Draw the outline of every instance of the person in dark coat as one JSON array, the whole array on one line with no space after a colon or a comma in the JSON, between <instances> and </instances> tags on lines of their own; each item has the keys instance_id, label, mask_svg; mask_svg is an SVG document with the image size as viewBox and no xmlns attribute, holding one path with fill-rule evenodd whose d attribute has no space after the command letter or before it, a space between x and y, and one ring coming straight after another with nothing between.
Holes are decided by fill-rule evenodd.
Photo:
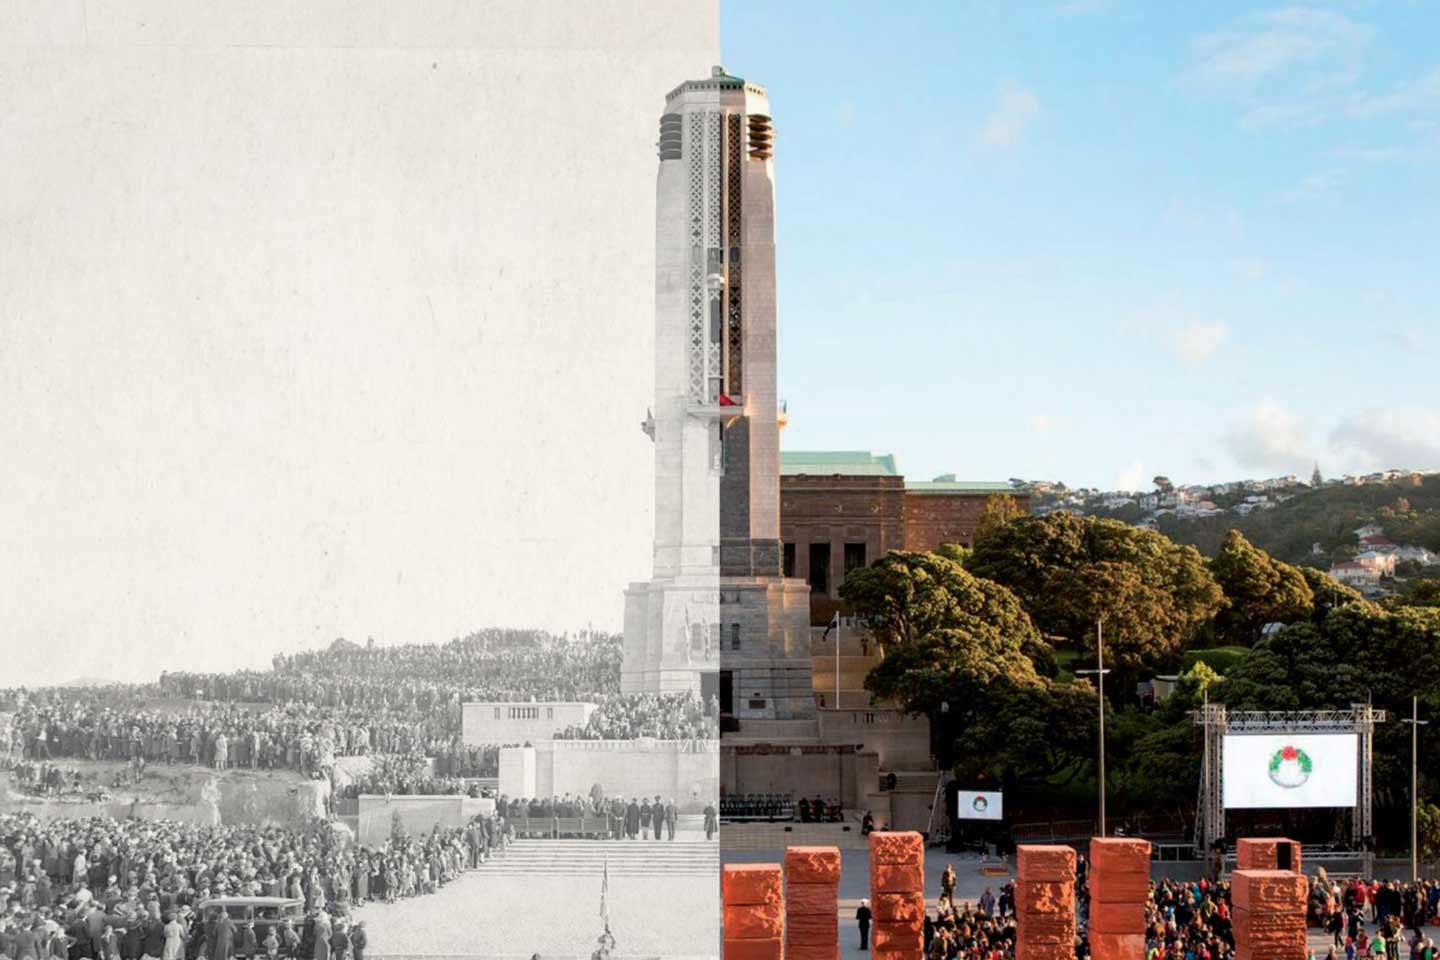
<instances>
[{"instance_id":1,"label":"person in dark coat","mask_svg":"<svg viewBox=\"0 0 1440 960\"><path fill-rule=\"evenodd\" d=\"M257 956L259 948L252 921L248 919L239 927L235 950L236 958L246 958L250 960Z\"/></svg>"},{"instance_id":2,"label":"person in dark coat","mask_svg":"<svg viewBox=\"0 0 1440 960\"><path fill-rule=\"evenodd\" d=\"M872 913L866 899L862 899L856 913L856 919L860 940L859 949L863 951L868 950L868 942Z\"/></svg>"},{"instance_id":3,"label":"person in dark coat","mask_svg":"<svg viewBox=\"0 0 1440 960\"><path fill-rule=\"evenodd\" d=\"M625 830L627 838L634 840L639 833L641 822L641 807L632 799L626 809L625 820Z\"/></svg>"},{"instance_id":4,"label":"person in dark coat","mask_svg":"<svg viewBox=\"0 0 1440 960\"><path fill-rule=\"evenodd\" d=\"M353 960L365 960L365 952L368 942L364 921L357 921L350 935L350 945Z\"/></svg>"},{"instance_id":5,"label":"person in dark coat","mask_svg":"<svg viewBox=\"0 0 1440 960\"><path fill-rule=\"evenodd\" d=\"M213 931L213 946L208 955L208 960L233 960L236 937L236 927L234 922L225 911L221 911L214 924Z\"/></svg>"},{"instance_id":6,"label":"person in dark coat","mask_svg":"<svg viewBox=\"0 0 1440 960\"><path fill-rule=\"evenodd\" d=\"M640 821L641 839L649 840L649 833L651 822L651 808L648 798L643 800L639 809Z\"/></svg>"},{"instance_id":7,"label":"person in dark coat","mask_svg":"<svg viewBox=\"0 0 1440 960\"><path fill-rule=\"evenodd\" d=\"M707 804L703 811L705 832L707 841L712 840L716 832L718 832L718 815L714 804Z\"/></svg>"}]
</instances>

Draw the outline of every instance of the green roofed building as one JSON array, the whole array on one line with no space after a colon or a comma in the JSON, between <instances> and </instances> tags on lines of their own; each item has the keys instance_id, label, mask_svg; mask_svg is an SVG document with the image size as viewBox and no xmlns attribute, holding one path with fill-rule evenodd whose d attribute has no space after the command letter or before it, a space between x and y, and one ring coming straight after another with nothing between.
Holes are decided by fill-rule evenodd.
<instances>
[{"instance_id":1,"label":"green roofed building","mask_svg":"<svg viewBox=\"0 0 1440 960\"><path fill-rule=\"evenodd\" d=\"M865 566L892 549L932 550L944 543L971 545L976 524L991 496L1011 496L1027 512L1030 504L1028 492L1007 482L961 480L949 473L925 481L904 478L894 455L859 451L782 451L780 459L780 521L784 575L809 582L811 624L826 624L838 608L838 588L846 573L858 566Z\"/></svg>"}]
</instances>

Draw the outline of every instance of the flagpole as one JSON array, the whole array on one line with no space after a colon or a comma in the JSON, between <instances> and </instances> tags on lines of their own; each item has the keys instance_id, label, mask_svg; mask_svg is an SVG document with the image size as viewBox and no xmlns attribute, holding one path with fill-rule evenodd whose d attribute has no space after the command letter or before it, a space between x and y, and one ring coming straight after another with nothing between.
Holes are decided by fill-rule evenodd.
<instances>
[{"instance_id":1,"label":"flagpole","mask_svg":"<svg viewBox=\"0 0 1440 960\"><path fill-rule=\"evenodd\" d=\"M835 655L835 708L838 712L840 708L840 654L841 634L840 616L837 609L835 616L836 630Z\"/></svg>"}]
</instances>

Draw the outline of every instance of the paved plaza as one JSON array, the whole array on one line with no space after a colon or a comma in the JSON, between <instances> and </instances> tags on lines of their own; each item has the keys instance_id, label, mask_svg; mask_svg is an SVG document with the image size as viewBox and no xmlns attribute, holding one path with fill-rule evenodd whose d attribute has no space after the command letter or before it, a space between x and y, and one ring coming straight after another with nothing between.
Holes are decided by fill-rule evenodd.
<instances>
[{"instance_id":1,"label":"paved plaza","mask_svg":"<svg viewBox=\"0 0 1440 960\"><path fill-rule=\"evenodd\" d=\"M590 957L603 926L600 916L601 876L488 876L484 867L471 871L434 894L390 904L372 902L355 911L369 931L369 957L529 957L538 952L543 958ZM720 903L718 878L701 876L648 878L610 876L608 904L618 957L700 958L718 956Z\"/></svg>"}]
</instances>

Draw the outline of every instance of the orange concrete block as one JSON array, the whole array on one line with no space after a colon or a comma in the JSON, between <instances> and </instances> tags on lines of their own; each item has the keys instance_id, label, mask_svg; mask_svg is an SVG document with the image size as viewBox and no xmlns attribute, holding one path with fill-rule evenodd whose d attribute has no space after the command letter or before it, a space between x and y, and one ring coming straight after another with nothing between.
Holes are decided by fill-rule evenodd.
<instances>
[{"instance_id":1,"label":"orange concrete block","mask_svg":"<svg viewBox=\"0 0 1440 960\"><path fill-rule=\"evenodd\" d=\"M1091 950L1091 960L1134 960L1145 956L1145 937L1144 933L1118 934L1101 934L1091 930L1088 937Z\"/></svg>"},{"instance_id":2,"label":"orange concrete block","mask_svg":"<svg viewBox=\"0 0 1440 960\"><path fill-rule=\"evenodd\" d=\"M877 924L872 925L872 942L876 950L901 951L922 951L924 946L923 928L913 924Z\"/></svg>"},{"instance_id":3,"label":"orange concrete block","mask_svg":"<svg viewBox=\"0 0 1440 960\"><path fill-rule=\"evenodd\" d=\"M912 950L881 950L873 949L873 942L870 954L871 960L918 960L923 950L919 953Z\"/></svg>"},{"instance_id":4,"label":"orange concrete block","mask_svg":"<svg viewBox=\"0 0 1440 960\"><path fill-rule=\"evenodd\" d=\"M874 921L890 923L923 923L926 911L926 903L924 894L917 892L911 893L878 893L873 896L871 907Z\"/></svg>"},{"instance_id":5,"label":"orange concrete block","mask_svg":"<svg viewBox=\"0 0 1440 960\"><path fill-rule=\"evenodd\" d=\"M1306 916L1304 911L1289 911L1282 913L1253 913L1247 910L1237 909L1232 913L1232 925L1237 938L1248 937L1253 934L1291 933L1304 932L1306 928Z\"/></svg>"},{"instance_id":6,"label":"orange concrete block","mask_svg":"<svg viewBox=\"0 0 1440 960\"><path fill-rule=\"evenodd\" d=\"M779 864L729 864L724 866L722 873L722 895L724 903L728 905L779 903L783 901L783 889L781 868Z\"/></svg>"},{"instance_id":7,"label":"orange concrete block","mask_svg":"<svg viewBox=\"0 0 1440 960\"><path fill-rule=\"evenodd\" d=\"M869 835L870 862L875 863L904 864L923 863L924 853L924 841L921 833L910 831L901 832L877 831Z\"/></svg>"},{"instance_id":8,"label":"orange concrete block","mask_svg":"<svg viewBox=\"0 0 1440 960\"><path fill-rule=\"evenodd\" d=\"M731 939L727 937L723 942L723 960L783 960L783 942L777 938L759 940Z\"/></svg>"},{"instance_id":9,"label":"orange concrete block","mask_svg":"<svg viewBox=\"0 0 1440 960\"><path fill-rule=\"evenodd\" d=\"M1026 881L1073 881L1075 877L1077 858L1074 848L1061 845L1019 845L1017 849L1017 867L1018 879Z\"/></svg>"},{"instance_id":10,"label":"orange concrete block","mask_svg":"<svg viewBox=\"0 0 1440 960\"><path fill-rule=\"evenodd\" d=\"M1044 944L1017 942L1016 947L1016 960L1073 960L1075 953L1075 947L1073 943L1056 944Z\"/></svg>"},{"instance_id":11,"label":"orange concrete block","mask_svg":"<svg viewBox=\"0 0 1440 960\"><path fill-rule=\"evenodd\" d=\"M1015 908L1017 914L1047 914L1068 913L1073 914L1075 902L1074 882L1040 882L1023 880L1015 883Z\"/></svg>"},{"instance_id":12,"label":"orange concrete block","mask_svg":"<svg viewBox=\"0 0 1440 960\"><path fill-rule=\"evenodd\" d=\"M839 847L794 846L786 848L784 864L786 883L829 883L838 884L840 878L841 860Z\"/></svg>"},{"instance_id":13,"label":"orange concrete block","mask_svg":"<svg viewBox=\"0 0 1440 960\"><path fill-rule=\"evenodd\" d=\"M924 869L921 863L904 864L872 862L870 866L870 887L872 894L887 892L924 892Z\"/></svg>"},{"instance_id":14,"label":"orange concrete block","mask_svg":"<svg viewBox=\"0 0 1440 960\"><path fill-rule=\"evenodd\" d=\"M786 931L787 951L792 945L804 943L821 945L838 943L838 910L832 909L828 915L795 915L787 911L786 922Z\"/></svg>"},{"instance_id":15,"label":"orange concrete block","mask_svg":"<svg viewBox=\"0 0 1440 960\"><path fill-rule=\"evenodd\" d=\"M1303 875L1289 871L1267 870L1236 870L1231 873L1232 906L1237 909L1249 910L1255 912L1282 912L1294 910L1305 911L1309 884Z\"/></svg>"},{"instance_id":16,"label":"orange concrete block","mask_svg":"<svg viewBox=\"0 0 1440 960\"><path fill-rule=\"evenodd\" d=\"M1143 933L1145 928L1145 906L1144 902L1124 903L1099 903L1091 901L1089 917L1089 928L1091 932L1106 934L1134 934Z\"/></svg>"},{"instance_id":17,"label":"orange concrete block","mask_svg":"<svg viewBox=\"0 0 1440 960\"><path fill-rule=\"evenodd\" d=\"M787 885L785 900L787 915L792 917L803 915L827 915L833 918L838 912L838 885L829 883L813 884L792 883Z\"/></svg>"},{"instance_id":18,"label":"orange concrete block","mask_svg":"<svg viewBox=\"0 0 1440 960\"><path fill-rule=\"evenodd\" d=\"M726 937L730 939L762 939L779 938L784 935L784 903L748 904L734 904L726 903L723 908L722 928Z\"/></svg>"},{"instance_id":19,"label":"orange concrete block","mask_svg":"<svg viewBox=\"0 0 1440 960\"><path fill-rule=\"evenodd\" d=\"M1090 866L1088 881L1092 901L1111 902L1131 902L1149 898L1150 859L1151 846L1148 841L1125 838L1094 838L1090 845Z\"/></svg>"},{"instance_id":20,"label":"orange concrete block","mask_svg":"<svg viewBox=\"0 0 1440 960\"><path fill-rule=\"evenodd\" d=\"M1283 844L1291 847L1291 863L1289 869L1302 873L1300 843L1286 838L1243 838L1238 840L1236 845L1237 869L1253 869L1272 870L1278 868L1278 850Z\"/></svg>"},{"instance_id":21,"label":"orange concrete block","mask_svg":"<svg viewBox=\"0 0 1440 960\"><path fill-rule=\"evenodd\" d=\"M824 944L797 944L793 942L787 942L784 956L786 960L839 960L839 948L838 943Z\"/></svg>"}]
</instances>

